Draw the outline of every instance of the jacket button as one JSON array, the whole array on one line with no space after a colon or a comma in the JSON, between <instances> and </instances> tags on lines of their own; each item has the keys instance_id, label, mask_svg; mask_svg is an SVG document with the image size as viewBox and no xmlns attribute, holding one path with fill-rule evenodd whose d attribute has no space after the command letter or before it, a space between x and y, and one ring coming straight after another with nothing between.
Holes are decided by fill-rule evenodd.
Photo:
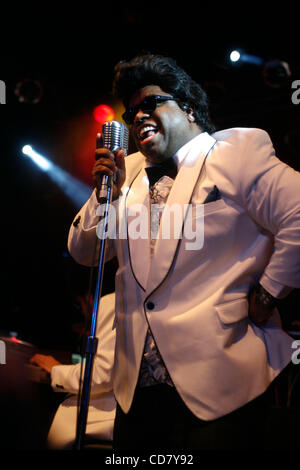
<instances>
[{"instance_id":1,"label":"jacket button","mask_svg":"<svg viewBox=\"0 0 300 470\"><path fill-rule=\"evenodd\" d=\"M155 306L156 305L152 302L151 301L147 302L146 306L148 310L153 310Z\"/></svg>"},{"instance_id":2,"label":"jacket button","mask_svg":"<svg viewBox=\"0 0 300 470\"><path fill-rule=\"evenodd\" d=\"M73 226L76 227L77 227L80 222L81 218L81 216L78 216L76 220L73 222Z\"/></svg>"}]
</instances>

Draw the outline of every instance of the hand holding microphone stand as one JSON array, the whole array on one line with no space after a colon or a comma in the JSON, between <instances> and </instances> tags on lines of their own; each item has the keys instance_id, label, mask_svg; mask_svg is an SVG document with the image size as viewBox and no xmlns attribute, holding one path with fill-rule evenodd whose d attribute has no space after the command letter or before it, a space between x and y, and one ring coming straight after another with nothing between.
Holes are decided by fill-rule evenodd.
<instances>
[{"instance_id":1,"label":"hand holding microphone stand","mask_svg":"<svg viewBox=\"0 0 300 470\"><path fill-rule=\"evenodd\" d=\"M102 232L100 239L100 245L98 267L91 324L90 333L87 339L85 355L85 370L80 402L80 406L77 421L75 450L81 450L84 443L90 395L91 381L93 370L94 357L97 351L98 343L98 339L96 335L97 319L98 311L102 289L105 255L106 244L108 229L108 222L109 208L112 200L113 184L113 176L103 175L101 179L99 198L100 202L104 207L103 223L101 224ZM128 139L128 129L123 123L116 121L109 121L104 123L102 128L103 146L109 149L113 152L122 149L127 153Z\"/></svg>"}]
</instances>

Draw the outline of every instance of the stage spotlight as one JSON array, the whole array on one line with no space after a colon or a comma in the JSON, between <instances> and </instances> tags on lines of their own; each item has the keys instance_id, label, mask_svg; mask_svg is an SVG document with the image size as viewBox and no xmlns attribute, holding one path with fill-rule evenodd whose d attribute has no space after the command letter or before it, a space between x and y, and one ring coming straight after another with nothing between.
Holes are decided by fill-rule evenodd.
<instances>
[{"instance_id":1,"label":"stage spotlight","mask_svg":"<svg viewBox=\"0 0 300 470\"><path fill-rule=\"evenodd\" d=\"M42 170L44 171L48 171L51 167L51 162L41 155L35 151L33 149L30 145L24 145L22 149L23 154L31 158L34 163Z\"/></svg>"},{"instance_id":2,"label":"stage spotlight","mask_svg":"<svg viewBox=\"0 0 300 470\"><path fill-rule=\"evenodd\" d=\"M239 51L237 50L233 50L232 52L231 50L230 57L229 55L231 62L235 62L234 63L239 61L241 57L241 55Z\"/></svg>"},{"instance_id":3,"label":"stage spotlight","mask_svg":"<svg viewBox=\"0 0 300 470\"><path fill-rule=\"evenodd\" d=\"M236 50L232 50L229 56L232 63L249 64L258 67L262 69L262 75L265 82L268 86L275 88L279 88L287 85L291 76L291 72L289 64L283 61L276 59L266 61L262 58L258 56L247 54L244 52Z\"/></svg>"},{"instance_id":4,"label":"stage spotlight","mask_svg":"<svg viewBox=\"0 0 300 470\"><path fill-rule=\"evenodd\" d=\"M110 106L103 104L101 104L95 108L93 112L94 118L96 121L102 124L105 122L114 120L115 115L114 111Z\"/></svg>"},{"instance_id":5,"label":"stage spotlight","mask_svg":"<svg viewBox=\"0 0 300 470\"><path fill-rule=\"evenodd\" d=\"M24 145L22 149L22 154L30 158L42 171L47 173L49 177L63 192L73 203L78 210L85 203L90 196L92 191L92 188L63 170L45 157L34 150L31 145Z\"/></svg>"},{"instance_id":6,"label":"stage spotlight","mask_svg":"<svg viewBox=\"0 0 300 470\"><path fill-rule=\"evenodd\" d=\"M262 58L260 57L249 54L247 54L244 52L240 50L232 50L229 55L231 63L248 63L257 66L262 66L264 62Z\"/></svg>"},{"instance_id":7,"label":"stage spotlight","mask_svg":"<svg viewBox=\"0 0 300 470\"><path fill-rule=\"evenodd\" d=\"M262 66L264 62L264 60L260 57L253 55L244 53L242 54L241 55L241 60L242 62L251 64L255 66Z\"/></svg>"}]
</instances>

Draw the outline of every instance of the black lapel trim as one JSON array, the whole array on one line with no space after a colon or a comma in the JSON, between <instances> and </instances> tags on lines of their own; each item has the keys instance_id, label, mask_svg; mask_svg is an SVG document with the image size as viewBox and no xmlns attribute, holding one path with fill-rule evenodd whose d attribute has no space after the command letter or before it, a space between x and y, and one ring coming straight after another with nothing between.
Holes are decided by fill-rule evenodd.
<instances>
[{"instance_id":1,"label":"black lapel trim","mask_svg":"<svg viewBox=\"0 0 300 470\"><path fill-rule=\"evenodd\" d=\"M130 247L129 240L127 214L127 198L129 191L135 180L143 169L144 168L141 168L132 181L127 192L125 200L125 209L126 221L127 239L128 248L129 258L130 267L134 278L137 283L144 292L145 292L146 289L141 285L135 275L132 264Z\"/></svg>"}]
</instances>

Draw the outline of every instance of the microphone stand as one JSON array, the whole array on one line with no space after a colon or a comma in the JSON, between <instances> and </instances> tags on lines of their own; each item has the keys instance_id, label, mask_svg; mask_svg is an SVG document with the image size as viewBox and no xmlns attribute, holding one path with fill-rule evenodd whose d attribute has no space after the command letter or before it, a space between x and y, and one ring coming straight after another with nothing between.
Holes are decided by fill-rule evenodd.
<instances>
[{"instance_id":1,"label":"microphone stand","mask_svg":"<svg viewBox=\"0 0 300 470\"><path fill-rule=\"evenodd\" d=\"M97 350L98 342L96 335L97 318L102 288L105 254L107 236L109 208L112 198L112 176L104 175L102 178L99 195L100 203L105 205L105 210L103 218L103 231L101 235L101 239L99 255L99 266L96 283L90 333L87 339L85 355L85 370L80 403L80 408L77 420L75 450L81 450L84 442L86 427L89 402L94 359Z\"/></svg>"}]
</instances>

